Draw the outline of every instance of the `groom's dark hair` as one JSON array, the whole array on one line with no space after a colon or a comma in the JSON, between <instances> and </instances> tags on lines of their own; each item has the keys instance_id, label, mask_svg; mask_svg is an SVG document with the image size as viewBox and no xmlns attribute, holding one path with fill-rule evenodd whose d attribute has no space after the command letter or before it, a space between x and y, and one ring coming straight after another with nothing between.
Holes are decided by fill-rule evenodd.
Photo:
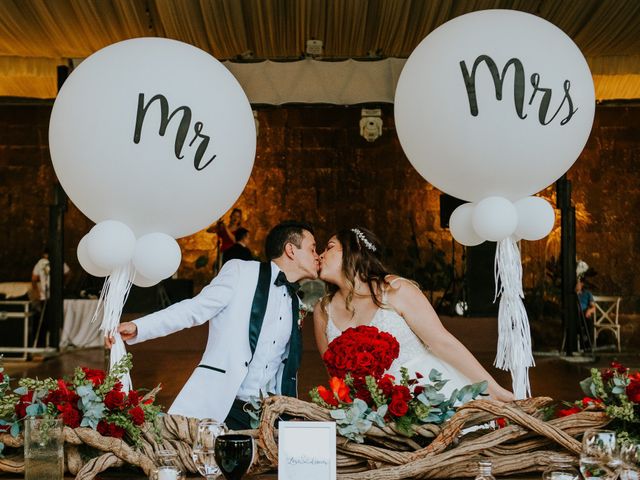
<instances>
[{"instance_id":1,"label":"groom's dark hair","mask_svg":"<svg viewBox=\"0 0 640 480\"><path fill-rule=\"evenodd\" d=\"M303 237L303 231L306 230L314 235L313 227L305 222L289 220L280 223L271 229L266 238L265 243L265 252L268 260L272 260L281 256L284 252L285 245L288 243L294 244L297 248L301 248Z\"/></svg>"}]
</instances>

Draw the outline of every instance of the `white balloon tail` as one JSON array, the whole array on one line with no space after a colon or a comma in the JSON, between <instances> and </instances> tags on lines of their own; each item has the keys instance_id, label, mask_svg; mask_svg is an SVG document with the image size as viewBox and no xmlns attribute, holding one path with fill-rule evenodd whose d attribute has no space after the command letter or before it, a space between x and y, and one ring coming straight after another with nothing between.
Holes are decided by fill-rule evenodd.
<instances>
[{"instance_id":1,"label":"white balloon tail","mask_svg":"<svg viewBox=\"0 0 640 480\"><path fill-rule=\"evenodd\" d=\"M522 399L530 396L530 385L528 377L528 368L535 365L532 353L530 330L527 313L522 300L524 296L522 288L522 269L520 252L514 238L510 237L498 242L496 251L495 264L496 299L500 297L498 317L499 333L495 367L511 371L513 391L516 399Z\"/></svg>"},{"instance_id":2,"label":"white balloon tail","mask_svg":"<svg viewBox=\"0 0 640 480\"><path fill-rule=\"evenodd\" d=\"M111 349L110 360L110 371L114 366L115 364L123 358L126 354L126 348L124 343L119 333L116 332L114 336L115 341ZM128 371L127 373L119 377L120 381L123 385L122 392L129 392L132 388L132 384L131 377Z\"/></svg>"},{"instance_id":3,"label":"white balloon tail","mask_svg":"<svg viewBox=\"0 0 640 480\"><path fill-rule=\"evenodd\" d=\"M126 355L126 348L117 330L118 325L121 317L123 306L128 296L135 271L130 261L126 265L116 268L112 273L105 281L94 317L91 321L95 321L98 316L99 312L102 312L102 319L100 330L107 336L113 336L115 341L110 354L110 369ZM123 390L128 391L131 387L131 382L129 373L119 379L123 384Z\"/></svg>"}]
</instances>

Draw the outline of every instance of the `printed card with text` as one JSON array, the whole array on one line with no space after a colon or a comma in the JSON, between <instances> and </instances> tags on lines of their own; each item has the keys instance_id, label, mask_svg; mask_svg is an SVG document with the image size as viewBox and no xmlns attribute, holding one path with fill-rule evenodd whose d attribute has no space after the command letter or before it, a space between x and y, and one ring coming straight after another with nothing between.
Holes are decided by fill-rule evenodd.
<instances>
[{"instance_id":1,"label":"printed card with text","mask_svg":"<svg viewBox=\"0 0 640 480\"><path fill-rule=\"evenodd\" d=\"M310 422L306 421L290 422L280 421L279 426L279 447L278 480L336 480L336 430L334 422Z\"/></svg>"}]
</instances>

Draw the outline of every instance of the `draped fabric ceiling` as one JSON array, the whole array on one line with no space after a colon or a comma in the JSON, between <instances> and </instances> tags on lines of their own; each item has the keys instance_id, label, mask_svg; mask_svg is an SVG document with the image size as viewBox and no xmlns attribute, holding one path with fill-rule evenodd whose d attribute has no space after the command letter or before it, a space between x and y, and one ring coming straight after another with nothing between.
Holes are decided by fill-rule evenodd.
<instances>
[{"instance_id":1,"label":"draped fabric ceiling","mask_svg":"<svg viewBox=\"0 0 640 480\"><path fill-rule=\"evenodd\" d=\"M561 28L575 41L587 58L592 70L598 100L640 99L640 0L213 0L0 0L0 96L40 98L54 98L56 94L56 66L87 57L100 48L124 39L146 36L168 37L195 45L221 60L229 60L227 67L238 77L253 103L285 103L291 101L317 101L325 103L359 103L367 101L389 101L403 61L426 35L447 20L472 11L491 8L515 9L538 15ZM306 87L315 94L290 95L291 88L267 96L266 90L293 74L317 83ZM363 83L334 85L337 66L353 75L371 78L370 88L378 93L362 96ZM321 59L290 62L302 59L308 39L322 39L324 47ZM271 85L256 85L256 76L270 71ZM335 61L349 59L369 60L388 59L384 61ZM351 96L350 90L359 90L361 95ZM315 69L320 75L309 75L309 69Z\"/></svg>"}]
</instances>

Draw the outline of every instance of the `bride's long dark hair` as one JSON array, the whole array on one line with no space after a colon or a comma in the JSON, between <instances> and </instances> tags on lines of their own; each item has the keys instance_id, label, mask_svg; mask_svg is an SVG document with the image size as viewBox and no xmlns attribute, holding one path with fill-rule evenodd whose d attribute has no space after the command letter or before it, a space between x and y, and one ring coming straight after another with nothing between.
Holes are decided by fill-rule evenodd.
<instances>
[{"instance_id":1,"label":"bride's long dark hair","mask_svg":"<svg viewBox=\"0 0 640 480\"><path fill-rule=\"evenodd\" d=\"M391 273L384 264L382 258L384 248L377 236L368 229L361 227L341 230L334 235L342 247L342 271L346 279L349 290L346 300L346 308L354 313L351 306L355 289L356 278L367 284L373 300L376 306L383 307L380 298L381 291L389 285L385 277ZM321 300L321 306L325 309L339 289L335 284L326 283L327 294Z\"/></svg>"}]
</instances>

